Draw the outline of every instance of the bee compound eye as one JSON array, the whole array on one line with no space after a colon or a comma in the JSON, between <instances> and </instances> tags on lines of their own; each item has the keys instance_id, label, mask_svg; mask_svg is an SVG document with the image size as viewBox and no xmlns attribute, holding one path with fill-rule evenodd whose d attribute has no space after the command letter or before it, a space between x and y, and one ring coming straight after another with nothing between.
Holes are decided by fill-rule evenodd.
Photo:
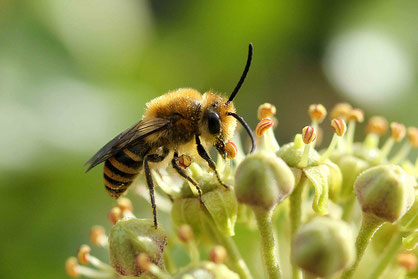
<instances>
[{"instance_id":1,"label":"bee compound eye","mask_svg":"<svg viewBox=\"0 0 418 279\"><path fill-rule=\"evenodd\" d=\"M221 122L219 117L218 114L214 113L215 112L211 112L209 113L208 114L208 128L210 133L213 134L217 134L220 132L221 126Z\"/></svg>"}]
</instances>

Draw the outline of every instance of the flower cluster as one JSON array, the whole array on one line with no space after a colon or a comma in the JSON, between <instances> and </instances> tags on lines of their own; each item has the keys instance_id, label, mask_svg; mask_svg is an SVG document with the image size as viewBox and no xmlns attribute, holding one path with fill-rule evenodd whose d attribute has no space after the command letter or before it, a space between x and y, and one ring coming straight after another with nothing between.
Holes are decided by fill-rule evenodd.
<instances>
[{"instance_id":1,"label":"flower cluster","mask_svg":"<svg viewBox=\"0 0 418 279\"><path fill-rule=\"evenodd\" d=\"M263 274L254 274L253 263L245 262L240 254L239 243L235 243L236 223L244 223L247 230L257 230L260 236L259 243L266 276L270 278L307 278L316 277L349 278L380 278L386 274L387 278L417 277L418 209L417 194L418 160L414 163L407 160L410 150L418 147L418 129L393 122L389 124L383 117L371 117L367 124L365 140L355 142L356 125L364 121L364 112L345 103L337 104L330 113L329 128L334 132L328 148L319 149L322 139L321 125L326 121L327 109L318 103L309 107L310 124L301 129L292 142L280 146L275 137L274 131L278 125L275 106L267 103L260 106L257 113L259 122L256 128L257 150L245 157L239 136L226 143L227 161L218 156L217 169L223 182L234 187L225 188L219 184L215 176L202 164L195 163L187 153L179 156L179 164L201 186L201 200L196 187L174 175L170 168L152 171L159 188L155 195L159 210L171 214L171 227L155 229L150 220L136 218L130 199L122 197L107 215L112 226L108 235L102 226L93 226L90 235L91 243L109 251L109 264L91 255L90 246L82 245L76 256L68 259L65 266L67 274L72 277L84 276L90 278L119 278L123 276L155 278L263 278ZM148 199L146 187L140 183L135 190L135 194ZM389 128L390 134L383 144L379 144ZM173 252L181 246L183 254ZM175 257L187 257L186 262ZM282 246L290 247L284 250L278 248Z\"/></svg>"}]
</instances>

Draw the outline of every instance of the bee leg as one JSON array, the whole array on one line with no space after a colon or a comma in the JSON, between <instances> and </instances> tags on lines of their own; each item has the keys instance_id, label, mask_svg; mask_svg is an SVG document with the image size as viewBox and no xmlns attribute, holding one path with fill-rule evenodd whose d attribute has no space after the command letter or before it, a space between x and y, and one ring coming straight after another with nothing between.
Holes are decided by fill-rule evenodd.
<instances>
[{"instance_id":1,"label":"bee leg","mask_svg":"<svg viewBox=\"0 0 418 279\"><path fill-rule=\"evenodd\" d=\"M154 185L151 172L149 166L149 162L159 162L163 161L166 156L168 155L169 151L169 150L165 148L162 155L154 154L149 154L144 157L144 171L147 185L149 189L152 208L153 209L154 227L158 229L157 214L155 201L154 192Z\"/></svg>"},{"instance_id":2,"label":"bee leg","mask_svg":"<svg viewBox=\"0 0 418 279\"><path fill-rule=\"evenodd\" d=\"M185 172L178 164L178 153L176 152L174 152L174 156L171 162L173 167L177 172L178 174L195 186L198 192L200 201L203 205L202 197L202 193L201 189L196 181Z\"/></svg>"},{"instance_id":3,"label":"bee leg","mask_svg":"<svg viewBox=\"0 0 418 279\"><path fill-rule=\"evenodd\" d=\"M199 136L200 135L196 135L196 141L198 154L207 162L209 166L214 172L216 176L219 183L227 189L229 189L229 186L222 182L222 181L216 169L216 165L214 161L211 159L209 155L206 151L201 143Z\"/></svg>"}]
</instances>

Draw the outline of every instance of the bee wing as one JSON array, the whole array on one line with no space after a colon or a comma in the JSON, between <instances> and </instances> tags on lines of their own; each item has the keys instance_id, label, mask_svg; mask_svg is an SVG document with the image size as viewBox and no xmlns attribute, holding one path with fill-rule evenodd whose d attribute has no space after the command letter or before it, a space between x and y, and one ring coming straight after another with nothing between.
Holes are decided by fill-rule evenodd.
<instances>
[{"instance_id":1,"label":"bee wing","mask_svg":"<svg viewBox=\"0 0 418 279\"><path fill-rule=\"evenodd\" d=\"M141 121L126 130L117 136L99 150L91 159L86 162L86 165L89 165L86 172L97 165L116 155L117 152L125 148L133 145L142 139L156 132L160 131L164 129L170 124L170 120L165 119L161 118L156 118L149 120L145 121Z\"/></svg>"}]
</instances>

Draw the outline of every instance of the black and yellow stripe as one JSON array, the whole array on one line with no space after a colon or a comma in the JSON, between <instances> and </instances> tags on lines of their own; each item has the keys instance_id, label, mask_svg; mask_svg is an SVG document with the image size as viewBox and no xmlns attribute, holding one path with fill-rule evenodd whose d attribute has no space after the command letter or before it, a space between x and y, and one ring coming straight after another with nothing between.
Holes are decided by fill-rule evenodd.
<instances>
[{"instance_id":1,"label":"black and yellow stripe","mask_svg":"<svg viewBox=\"0 0 418 279\"><path fill-rule=\"evenodd\" d=\"M105 187L107 191L112 197L117 198L124 193L134 180L142 168L143 164L143 157L137 154L133 151L128 149L123 149L114 156L110 158L105 162L104 167L104 181Z\"/></svg>"}]
</instances>

